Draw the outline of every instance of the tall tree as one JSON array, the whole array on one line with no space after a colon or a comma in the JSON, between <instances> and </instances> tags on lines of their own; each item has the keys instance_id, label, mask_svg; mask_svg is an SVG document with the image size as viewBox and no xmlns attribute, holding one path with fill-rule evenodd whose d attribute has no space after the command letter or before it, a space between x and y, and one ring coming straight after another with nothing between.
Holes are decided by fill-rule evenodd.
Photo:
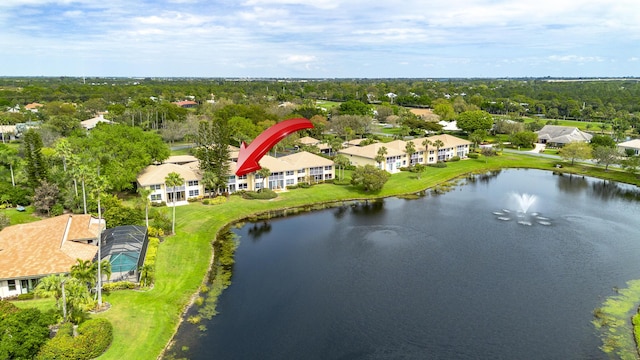
<instances>
[{"instance_id":1,"label":"tall tree","mask_svg":"<svg viewBox=\"0 0 640 360\"><path fill-rule=\"evenodd\" d=\"M26 163L27 179L29 184L32 188L36 188L40 182L47 179L48 175L48 168L42 153L42 140L39 134L34 129L30 129L25 132L22 148Z\"/></svg>"},{"instance_id":2,"label":"tall tree","mask_svg":"<svg viewBox=\"0 0 640 360\"><path fill-rule=\"evenodd\" d=\"M444 146L444 144L442 140L438 139L433 142L433 146L436 147L436 162L439 162L439 149Z\"/></svg>"},{"instance_id":3,"label":"tall tree","mask_svg":"<svg viewBox=\"0 0 640 360\"><path fill-rule=\"evenodd\" d=\"M425 163L426 165L429 161L429 146L432 145L433 145L433 143L430 139L426 138L425 138L422 143L423 146L425 146Z\"/></svg>"},{"instance_id":4,"label":"tall tree","mask_svg":"<svg viewBox=\"0 0 640 360\"><path fill-rule=\"evenodd\" d=\"M195 155L200 161L200 169L204 172L210 172L215 176L216 182L213 189L217 194L226 189L228 176L230 175L229 136L229 130L226 121L219 119L214 121L209 120L201 121L198 128L197 142L195 150Z\"/></svg>"},{"instance_id":5,"label":"tall tree","mask_svg":"<svg viewBox=\"0 0 640 360\"><path fill-rule=\"evenodd\" d=\"M457 118L457 127L470 134L477 130L482 130L489 131L493 124L493 120L492 116L488 113L484 111L480 110L475 110L471 111L466 111L459 114Z\"/></svg>"},{"instance_id":6,"label":"tall tree","mask_svg":"<svg viewBox=\"0 0 640 360\"><path fill-rule=\"evenodd\" d=\"M620 160L620 154L617 149L604 146L597 146L593 152L593 156L596 161L600 164L605 164L605 171L608 171L608 166L613 164L617 164Z\"/></svg>"},{"instance_id":7,"label":"tall tree","mask_svg":"<svg viewBox=\"0 0 640 360\"><path fill-rule=\"evenodd\" d=\"M412 158L413 156L416 152L415 144L411 141L407 141L406 144L405 149L405 153L406 153L409 160L409 168L412 168L414 164Z\"/></svg>"},{"instance_id":8,"label":"tall tree","mask_svg":"<svg viewBox=\"0 0 640 360\"><path fill-rule=\"evenodd\" d=\"M349 165L350 163L349 159L344 155L343 154L339 154L335 156L333 160L335 164L339 166L340 172L341 170L340 180L344 179L344 171L345 167Z\"/></svg>"},{"instance_id":9,"label":"tall tree","mask_svg":"<svg viewBox=\"0 0 640 360\"><path fill-rule=\"evenodd\" d=\"M592 149L590 145L586 143L582 142L572 142L562 147L559 151L559 155L566 160L571 160L571 165L575 165L574 164L576 160L582 160L591 158L592 154Z\"/></svg>"},{"instance_id":10,"label":"tall tree","mask_svg":"<svg viewBox=\"0 0 640 360\"><path fill-rule=\"evenodd\" d=\"M175 234L175 221L176 195L175 188L178 186L183 185L185 180L179 174L175 172L170 172L165 179L165 186L172 188L173 211L172 220L172 234Z\"/></svg>"},{"instance_id":11,"label":"tall tree","mask_svg":"<svg viewBox=\"0 0 640 360\"><path fill-rule=\"evenodd\" d=\"M18 163L19 159L17 150L5 144L0 144L0 164L9 167L11 178L12 186L14 187L16 186L15 181L14 170L14 166Z\"/></svg>"},{"instance_id":12,"label":"tall tree","mask_svg":"<svg viewBox=\"0 0 640 360\"><path fill-rule=\"evenodd\" d=\"M140 196L140 199L145 209L145 224L148 229L149 226L149 207L151 203L149 198L150 194L151 196L152 190L144 187L138 187L137 191Z\"/></svg>"}]
</instances>

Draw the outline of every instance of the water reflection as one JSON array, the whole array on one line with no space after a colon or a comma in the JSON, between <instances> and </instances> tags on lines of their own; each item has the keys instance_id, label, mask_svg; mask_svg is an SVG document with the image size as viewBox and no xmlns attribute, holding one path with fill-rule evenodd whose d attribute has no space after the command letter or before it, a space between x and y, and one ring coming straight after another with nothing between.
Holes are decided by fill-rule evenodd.
<instances>
[{"instance_id":1,"label":"water reflection","mask_svg":"<svg viewBox=\"0 0 640 360\"><path fill-rule=\"evenodd\" d=\"M271 224L267 221L263 221L262 223L253 223L248 229L248 235L253 239L251 240L258 241L261 236L270 232L272 227L271 228Z\"/></svg>"},{"instance_id":2,"label":"water reflection","mask_svg":"<svg viewBox=\"0 0 640 360\"><path fill-rule=\"evenodd\" d=\"M554 173L557 177L557 188L563 192L571 194L577 194L584 193L585 195L599 199L603 201L608 201L618 199L623 199L629 201L636 201L640 200L640 194L637 187L608 180L598 180L579 175L558 173Z\"/></svg>"}]
</instances>

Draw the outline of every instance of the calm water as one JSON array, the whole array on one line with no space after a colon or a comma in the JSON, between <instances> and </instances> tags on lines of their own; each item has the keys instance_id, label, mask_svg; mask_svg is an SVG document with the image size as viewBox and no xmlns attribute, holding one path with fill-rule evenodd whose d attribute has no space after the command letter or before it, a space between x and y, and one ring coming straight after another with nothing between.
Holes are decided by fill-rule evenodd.
<instances>
[{"instance_id":1,"label":"calm water","mask_svg":"<svg viewBox=\"0 0 640 360\"><path fill-rule=\"evenodd\" d=\"M390 199L366 205L352 205L244 226L236 231L240 238L232 284L219 299L219 314L206 324L206 333L185 322L177 337L178 355L194 359L598 359L606 357L599 349L600 339L591 322L593 309L629 280L640 278L640 209L636 187L533 170L512 170L462 181L454 190L439 196L428 196L415 200ZM511 193L536 195L526 218L517 218L518 207ZM178 350L185 345L189 351Z\"/></svg>"}]
</instances>

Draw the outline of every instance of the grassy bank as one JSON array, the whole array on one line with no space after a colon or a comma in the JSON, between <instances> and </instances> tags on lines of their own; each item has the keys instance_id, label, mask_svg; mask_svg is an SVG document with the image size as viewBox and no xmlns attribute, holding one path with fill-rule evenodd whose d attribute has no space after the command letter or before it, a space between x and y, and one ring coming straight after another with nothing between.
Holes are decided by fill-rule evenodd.
<instances>
[{"instance_id":1,"label":"grassy bank","mask_svg":"<svg viewBox=\"0 0 640 360\"><path fill-rule=\"evenodd\" d=\"M105 296L105 300L112 304L111 309L96 316L107 318L114 325L114 340L112 346L100 359L156 359L169 341L177 328L183 311L205 277L213 254L211 244L217 232L228 224L258 213L319 203L356 199L366 199L399 195L421 191L465 174L505 168L534 168L576 173L626 182L640 183L630 175L612 170L606 172L602 169L584 165L564 166L560 169L554 169L556 160L517 154L506 154L497 157L474 159L448 163L446 168L427 168L418 180L416 174L404 172L392 176L381 192L373 194L364 192L353 187L324 184L305 189L298 189L279 194L278 198L271 200L246 200L232 195L227 203L211 206L194 203L176 209L176 235L166 238L158 249L155 288L145 291L118 291Z\"/></svg>"}]
</instances>

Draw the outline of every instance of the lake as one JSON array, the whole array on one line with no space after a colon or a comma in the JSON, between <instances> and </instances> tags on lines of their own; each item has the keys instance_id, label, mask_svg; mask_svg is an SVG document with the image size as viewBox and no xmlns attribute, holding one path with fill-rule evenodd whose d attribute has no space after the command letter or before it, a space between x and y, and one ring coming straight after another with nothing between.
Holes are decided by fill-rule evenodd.
<instances>
[{"instance_id":1,"label":"lake","mask_svg":"<svg viewBox=\"0 0 640 360\"><path fill-rule=\"evenodd\" d=\"M605 359L599 335L593 325L593 310L629 280L640 279L640 195L636 186L536 170L505 170L458 181L448 192L423 196L413 200L390 198L375 202L348 204L330 209L254 223L235 229L240 241L231 285L219 298L218 315L205 323L206 332L185 321L176 336L177 356L198 359ZM517 200L532 200L525 215Z\"/></svg>"}]
</instances>

